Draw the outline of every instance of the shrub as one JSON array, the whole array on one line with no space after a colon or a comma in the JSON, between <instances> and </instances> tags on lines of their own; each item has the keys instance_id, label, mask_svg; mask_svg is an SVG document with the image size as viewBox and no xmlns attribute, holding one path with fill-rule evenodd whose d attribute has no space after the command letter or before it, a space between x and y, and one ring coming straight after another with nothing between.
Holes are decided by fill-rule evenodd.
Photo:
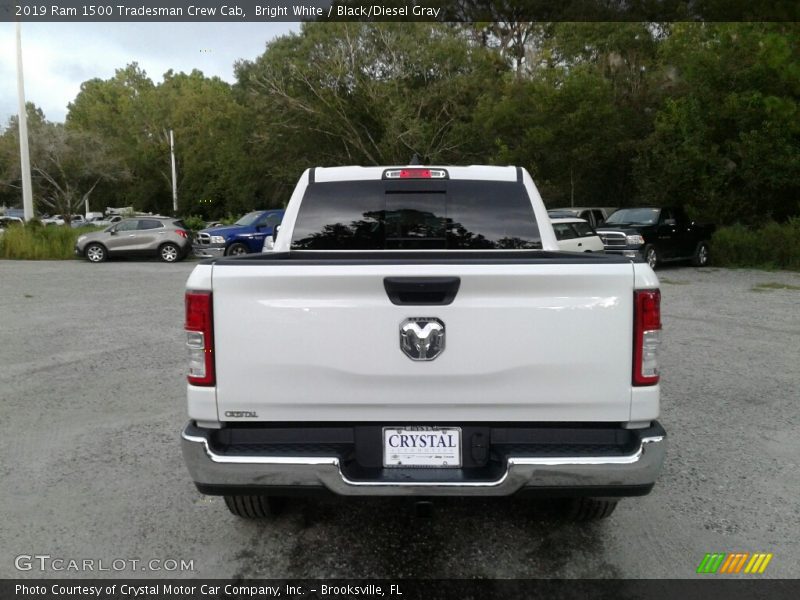
<instances>
[{"instance_id":1,"label":"shrub","mask_svg":"<svg viewBox=\"0 0 800 600\"><path fill-rule=\"evenodd\" d=\"M190 215L182 219L188 228L195 232L206 228L206 220L202 217L198 215ZM226 225L233 225L241 216L234 216L229 213L227 216L217 219L216 220Z\"/></svg>"},{"instance_id":2,"label":"shrub","mask_svg":"<svg viewBox=\"0 0 800 600\"><path fill-rule=\"evenodd\" d=\"M183 218L183 221L189 229L195 232L202 230L206 227L206 222L201 216L197 215L190 215Z\"/></svg>"},{"instance_id":3,"label":"shrub","mask_svg":"<svg viewBox=\"0 0 800 600\"><path fill-rule=\"evenodd\" d=\"M782 224L769 222L755 229L750 229L738 224L733 226L720 228L712 237L712 260L715 265L726 267L750 267L772 269L783 269L800 270L800 218L795 217Z\"/></svg>"},{"instance_id":4,"label":"shrub","mask_svg":"<svg viewBox=\"0 0 800 600\"><path fill-rule=\"evenodd\" d=\"M72 228L67 226L43 226L37 221L32 221L23 226L13 226L8 228L0 239L0 254L1 258L39 260L59 260L74 258L74 247L77 237L83 233L99 230L95 227Z\"/></svg>"}]
</instances>

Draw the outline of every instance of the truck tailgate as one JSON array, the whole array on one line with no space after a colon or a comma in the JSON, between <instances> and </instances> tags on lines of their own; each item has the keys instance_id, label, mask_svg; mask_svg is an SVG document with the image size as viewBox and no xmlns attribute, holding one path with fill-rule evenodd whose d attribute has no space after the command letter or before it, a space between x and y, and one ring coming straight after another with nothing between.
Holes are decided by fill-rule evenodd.
<instances>
[{"instance_id":1,"label":"truck tailgate","mask_svg":"<svg viewBox=\"0 0 800 600\"><path fill-rule=\"evenodd\" d=\"M213 267L214 327L218 414L221 421L274 421L317 422L355 420L404 424L416 422L452 423L457 422L627 421L630 416L633 294L633 265L629 263L480 264L291 264L235 264L231 262ZM450 305L393 305L383 286L385 277L460 277L460 289ZM435 317L445 324L446 348L431 361L413 361L401 351L399 327L406 318Z\"/></svg>"}]
</instances>

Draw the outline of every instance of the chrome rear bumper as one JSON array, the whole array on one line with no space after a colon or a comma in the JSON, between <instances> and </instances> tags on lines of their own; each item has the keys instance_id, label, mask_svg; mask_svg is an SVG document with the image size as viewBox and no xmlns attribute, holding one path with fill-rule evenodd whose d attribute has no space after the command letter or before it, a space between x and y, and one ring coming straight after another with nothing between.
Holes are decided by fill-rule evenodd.
<instances>
[{"instance_id":1,"label":"chrome rear bumper","mask_svg":"<svg viewBox=\"0 0 800 600\"><path fill-rule=\"evenodd\" d=\"M207 434L190 424L182 433L182 451L190 474L200 490L211 488L229 488L251 493L278 488L323 488L341 495L471 496L475 495L504 496L537 489L598 490L597 495L609 495L602 491L623 490L618 495L640 495L650 490L660 471L666 454L666 434L642 437L639 446L629 454L610 456L575 456L507 457L505 470L499 478L488 481L432 481L429 477L419 478L403 477L390 481L353 480L344 473L338 456L265 456L220 454L212 450ZM625 493L638 488L645 491ZM423 477L427 469L418 469Z\"/></svg>"}]
</instances>

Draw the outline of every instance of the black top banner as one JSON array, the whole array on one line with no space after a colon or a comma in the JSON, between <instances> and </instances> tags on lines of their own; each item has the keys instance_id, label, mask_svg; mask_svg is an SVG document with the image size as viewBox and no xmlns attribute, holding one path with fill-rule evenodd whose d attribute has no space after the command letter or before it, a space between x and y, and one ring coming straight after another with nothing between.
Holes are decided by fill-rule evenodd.
<instances>
[{"instance_id":1,"label":"black top banner","mask_svg":"<svg viewBox=\"0 0 800 600\"><path fill-rule=\"evenodd\" d=\"M800 3L796 0L457 0L453 1L435 0L338 0L232 0L225 2L202 0L107 0L94 3L84 0L53 0L45 1L0 0L0 20L28 22L274 22L318 21L373 21L501 22L562 21L611 21L652 22L687 21L800 21Z\"/></svg>"}]
</instances>

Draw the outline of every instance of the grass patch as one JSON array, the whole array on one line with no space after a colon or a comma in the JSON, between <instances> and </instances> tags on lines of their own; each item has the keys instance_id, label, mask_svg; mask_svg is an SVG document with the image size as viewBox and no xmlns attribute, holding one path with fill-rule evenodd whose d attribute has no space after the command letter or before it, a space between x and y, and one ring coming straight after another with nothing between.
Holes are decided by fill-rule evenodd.
<instances>
[{"instance_id":1,"label":"grass patch","mask_svg":"<svg viewBox=\"0 0 800 600\"><path fill-rule=\"evenodd\" d=\"M64 260L74 258L74 247L77 237L82 234L100 229L95 227L72 228L67 226L44 226L36 221L32 221L23 226L12 226L6 229L0 238L0 257L10 259L39 260Z\"/></svg>"},{"instance_id":2,"label":"grass patch","mask_svg":"<svg viewBox=\"0 0 800 600\"><path fill-rule=\"evenodd\" d=\"M784 223L769 222L755 229L747 228L741 225L721 228L715 232L711 243L713 265L724 267L755 268L770 270L781 269L800 271L800 218L795 217Z\"/></svg>"},{"instance_id":3,"label":"grass patch","mask_svg":"<svg viewBox=\"0 0 800 600\"><path fill-rule=\"evenodd\" d=\"M757 284L751 288L755 291L780 290L791 290L800 291L800 286L776 282L770 282L768 283Z\"/></svg>"}]
</instances>

